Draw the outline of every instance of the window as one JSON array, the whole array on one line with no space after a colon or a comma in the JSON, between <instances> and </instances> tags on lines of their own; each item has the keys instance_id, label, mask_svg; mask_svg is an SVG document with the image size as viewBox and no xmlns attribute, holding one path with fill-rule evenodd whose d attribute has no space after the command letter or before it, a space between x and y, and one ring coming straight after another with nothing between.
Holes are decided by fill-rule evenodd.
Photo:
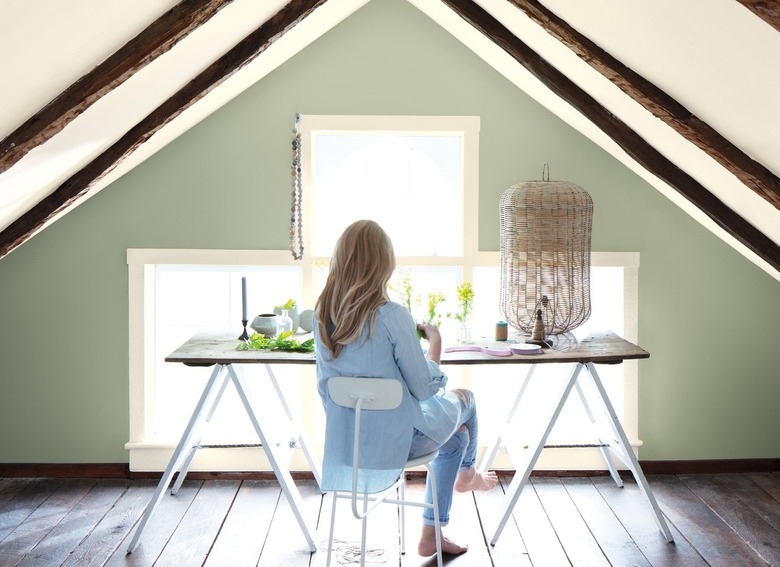
<instances>
[{"instance_id":1,"label":"window","mask_svg":"<svg viewBox=\"0 0 780 567\"><path fill-rule=\"evenodd\" d=\"M390 117L304 116L300 122L303 139L304 229L307 257L300 263L283 251L129 250L131 329L131 438L129 444L131 470L162 470L210 371L163 363L164 357L195 332L208 329L240 329L240 278L247 275L250 314L265 311L293 296L302 308L311 308L327 274L327 264L336 239L346 225L359 218L374 218L387 230L394 242L399 272L408 273L421 300L412 311L420 319L428 291L440 291L453 300L455 287L463 281L472 281L476 293L472 325L474 336L492 336L498 311L499 252L480 252L477 248L478 117ZM611 329L631 340L636 340L636 299L638 254L593 253L592 316L587 327ZM497 409L480 415L481 441L484 445L500 426L507 391L524 367L444 367L452 385L473 388L482 406ZM311 366L283 368L286 392L316 444L322 413ZM598 368L630 439L636 439L636 364L629 362L619 366ZM199 451L192 470L257 470L258 449ZM255 440L243 412L230 410L237 402L232 391L217 411L210 432L217 442L227 437L232 441ZM596 449L543 453L539 467L600 469L604 465ZM553 433L552 443L576 442L579 428L565 425L581 408L574 397ZM458 325L443 316L441 328L445 342L454 342ZM440 305L439 315L455 310L451 302ZM544 372L565 372L557 364ZM305 469L305 458L292 463ZM278 289L285 289L285 297L278 296ZM501 453L494 464L501 468ZM263 371L250 366L245 371Z\"/></svg>"}]
</instances>

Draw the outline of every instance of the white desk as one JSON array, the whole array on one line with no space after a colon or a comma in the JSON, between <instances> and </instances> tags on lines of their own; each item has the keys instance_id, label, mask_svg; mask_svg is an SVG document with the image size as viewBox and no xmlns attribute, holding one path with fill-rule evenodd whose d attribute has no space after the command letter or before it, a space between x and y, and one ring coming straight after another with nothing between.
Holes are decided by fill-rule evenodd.
<instances>
[{"instance_id":1,"label":"white desk","mask_svg":"<svg viewBox=\"0 0 780 567\"><path fill-rule=\"evenodd\" d=\"M537 355L517 355L498 357L476 352L455 352L442 354L442 364L466 365L509 364L527 365L528 371L519 385L514 402L505 423L506 427L490 445L479 468L487 470L501 445L506 446L517 470L505 497L500 518L491 540L494 546L500 536L537 461L552 429L572 389L576 390L597 436L597 444L614 480L621 487L622 482L610 455L616 455L633 474L650 507L660 531L671 542L673 538L647 482L596 370L596 364L617 364L629 359L649 358L649 353L612 333L592 334L579 342L571 338ZM223 333L201 333L193 337L164 360L192 366L214 366L211 376L137 529L127 553L135 549L148 522L176 472L180 472L171 491L175 494L185 477L197 450L204 447L200 444L200 430L211 418L228 384L232 382L277 478L311 550L315 551L314 531L303 518L301 498L288 469L287 453L300 445L319 484L321 477L321 466L309 443L292 414L272 370L272 364L315 364L314 354L264 351L236 351L238 340ZM513 448L511 442L513 416L525 393L537 365L549 363L573 363L573 369L569 378L555 395L555 401L548 419L539 425L536 441L527 447ZM285 429L290 432L284 443L268 437L279 425L264 423L260 404L253 400L240 370L242 364L263 364L289 422ZM594 413L583 391L583 386L595 386L600 411Z\"/></svg>"}]
</instances>

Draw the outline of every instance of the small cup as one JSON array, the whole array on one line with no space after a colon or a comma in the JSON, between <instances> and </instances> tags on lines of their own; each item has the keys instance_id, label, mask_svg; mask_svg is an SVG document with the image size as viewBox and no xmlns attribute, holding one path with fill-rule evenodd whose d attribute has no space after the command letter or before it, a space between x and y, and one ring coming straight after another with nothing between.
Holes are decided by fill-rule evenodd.
<instances>
[{"instance_id":1,"label":"small cup","mask_svg":"<svg viewBox=\"0 0 780 567\"><path fill-rule=\"evenodd\" d=\"M508 337L508 327L507 322L503 321L499 321L496 323L495 334L495 341L506 341Z\"/></svg>"}]
</instances>

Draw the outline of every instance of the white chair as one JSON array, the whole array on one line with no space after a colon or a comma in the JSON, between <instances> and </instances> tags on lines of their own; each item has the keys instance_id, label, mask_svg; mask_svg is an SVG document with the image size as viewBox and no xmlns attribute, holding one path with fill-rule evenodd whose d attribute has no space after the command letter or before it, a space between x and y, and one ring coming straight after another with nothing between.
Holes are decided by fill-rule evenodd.
<instances>
[{"instance_id":1,"label":"white chair","mask_svg":"<svg viewBox=\"0 0 780 567\"><path fill-rule=\"evenodd\" d=\"M400 552L405 554L405 506L414 506L432 509L435 520L435 530L438 567L442 567L441 532L436 491L436 479L431 463L438 455L438 450L407 461L404 468L410 468L421 465L426 466L431 483L433 498L432 505L418 500L405 500L405 480L403 472L393 485L377 495L358 492L358 472L360 468L360 429L361 415L362 411L391 410L397 408L402 401L403 391L400 382L395 379L352 377L339 376L328 379L328 389L331 399L338 405L355 409L355 413L352 488L351 492L334 492L327 559L327 565L330 565L336 514L336 504L340 498L351 499L353 516L362 521L361 550L361 567L365 565L365 556L367 516L380 503L390 503L399 505L401 527ZM389 498L398 488L398 498ZM362 510L358 509L358 501L362 501ZM370 441L374 443L381 443L380 439ZM373 502L369 508L369 501Z\"/></svg>"}]
</instances>

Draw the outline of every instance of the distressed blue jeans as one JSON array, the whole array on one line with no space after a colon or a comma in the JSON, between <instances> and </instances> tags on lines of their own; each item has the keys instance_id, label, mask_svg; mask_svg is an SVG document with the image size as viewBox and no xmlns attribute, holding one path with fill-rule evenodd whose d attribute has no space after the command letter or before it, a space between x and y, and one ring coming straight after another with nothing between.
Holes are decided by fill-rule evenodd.
<instances>
[{"instance_id":1,"label":"distressed blue jeans","mask_svg":"<svg viewBox=\"0 0 780 567\"><path fill-rule=\"evenodd\" d=\"M478 428L476 406L473 393L468 390L461 390L467 394L468 401L459 398L461 403L461 417L455 432L444 444L440 445L425 435L415 429L410 452L410 459L439 449L439 455L432 464L436 479L440 523L443 527L448 523L455 483L458 473L475 466L477 450ZM425 509L423 513L423 523L427 525L435 525L432 509ZM429 477L426 483L425 503L433 503L432 490ZM466 426L460 432L461 426Z\"/></svg>"}]
</instances>

